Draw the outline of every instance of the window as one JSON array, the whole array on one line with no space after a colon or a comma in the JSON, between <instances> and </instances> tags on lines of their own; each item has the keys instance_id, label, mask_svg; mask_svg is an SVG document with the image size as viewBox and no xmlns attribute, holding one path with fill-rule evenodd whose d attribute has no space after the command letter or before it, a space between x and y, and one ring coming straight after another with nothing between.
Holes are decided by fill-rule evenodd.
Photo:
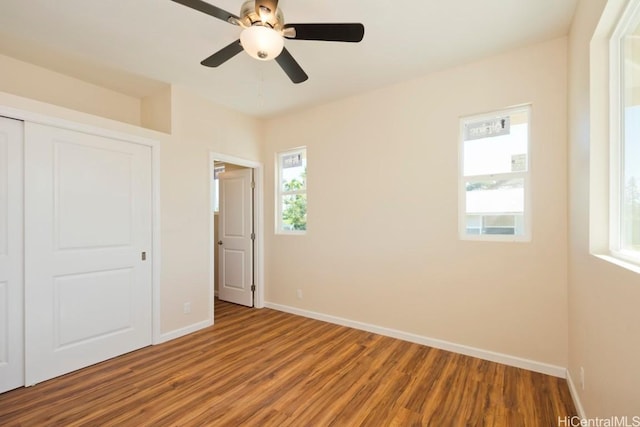
<instances>
[{"instance_id":1,"label":"window","mask_svg":"<svg viewBox=\"0 0 640 427\"><path fill-rule=\"evenodd\" d=\"M640 263L640 1L632 1L620 20L612 38L611 50L612 76L615 87L611 92L611 153L610 176L611 187L610 194L610 247L612 255Z\"/></svg>"},{"instance_id":2,"label":"window","mask_svg":"<svg viewBox=\"0 0 640 427\"><path fill-rule=\"evenodd\" d=\"M459 232L461 239L478 240L513 240L530 241L529 164L529 130L530 108L529 106L461 119L460 174L460 191Z\"/></svg>"},{"instance_id":3,"label":"window","mask_svg":"<svg viewBox=\"0 0 640 427\"><path fill-rule=\"evenodd\" d=\"M225 164L216 162L214 165L214 180L212 200L213 205L211 209L215 212L219 212L219 175L225 172Z\"/></svg>"},{"instance_id":4,"label":"window","mask_svg":"<svg viewBox=\"0 0 640 427\"><path fill-rule=\"evenodd\" d=\"M277 154L277 187L276 216L277 220L276 229L278 233L295 234L304 234L307 227L307 177L306 171L307 167L306 148L300 148Z\"/></svg>"}]
</instances>

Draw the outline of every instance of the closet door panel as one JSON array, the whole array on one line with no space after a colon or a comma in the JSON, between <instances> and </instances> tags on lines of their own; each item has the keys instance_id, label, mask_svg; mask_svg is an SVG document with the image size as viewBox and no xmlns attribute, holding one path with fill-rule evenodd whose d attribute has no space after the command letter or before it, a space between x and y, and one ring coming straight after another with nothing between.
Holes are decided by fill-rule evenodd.
<instances>
[{"instance_id":1,"label":"closet door panel","mask_svg":"<svg viewBox=\"0 0 640 427\"><path fill-rule=\"evenodd\" d=\"M0 393L24 385L24 346L23 309L24 305L23 294L23 177L23 123L16 120L0 117Z\"/></svg>"},{"instance_id":2,"label":"closet door panel","mask_svg":"<svg viewBox=\"0 0 640 427\"><path fill-rule=\"evenodd\" d=\"M148 146L31 123L25 123L25 251L26 273L25 280L26 302L26 384L30 385L151 344L152 331L151 241L152 237L151 150Z\"/></svg>"}]
</instances>

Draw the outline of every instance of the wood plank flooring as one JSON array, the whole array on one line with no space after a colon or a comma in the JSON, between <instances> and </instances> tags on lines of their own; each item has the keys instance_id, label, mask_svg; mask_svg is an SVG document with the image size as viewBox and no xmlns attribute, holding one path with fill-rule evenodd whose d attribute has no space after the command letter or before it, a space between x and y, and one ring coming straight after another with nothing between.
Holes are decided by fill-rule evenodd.
<instances>
[{"instance_id":1,"label":"wood plank flooring","mask_svg":"<svg viewBox=\"0 0 640 427\"><path fill-rule=\"evenodd\" d=\"M558 418L577 414L564 380L369 333L267 309L248 309L217 300L215 309L216 323L213 327L161 345L149 347L37 385L0 394L0 426L470 426L557 426Z\"/></svg>"}]
</instances>

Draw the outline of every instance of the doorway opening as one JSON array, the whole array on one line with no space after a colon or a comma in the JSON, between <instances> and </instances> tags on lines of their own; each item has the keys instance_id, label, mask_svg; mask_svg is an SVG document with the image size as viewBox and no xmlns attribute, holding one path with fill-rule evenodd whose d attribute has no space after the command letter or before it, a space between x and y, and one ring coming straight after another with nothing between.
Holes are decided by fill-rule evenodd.
<instances>
[{"instance_id":1,"label":"doorway opening","mask_svg":"<svg viewBox=\"0 0 640 427\"><path fill-rule=\"evenodd\" d=\"M264 307L263 226L263 168L261 163L210 151L209 161L210 173L210 211L211 215L210 230L210 309L212 322L215 318L214 307L215 297L239 304L260 308Z\"/></svg>"}]
</instances>

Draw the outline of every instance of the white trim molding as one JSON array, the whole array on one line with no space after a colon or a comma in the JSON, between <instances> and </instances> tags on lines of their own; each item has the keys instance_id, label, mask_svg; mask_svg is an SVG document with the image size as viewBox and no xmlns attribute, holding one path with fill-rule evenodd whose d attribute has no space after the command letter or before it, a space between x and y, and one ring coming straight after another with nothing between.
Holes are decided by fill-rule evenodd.
<instances>
[{"instance_id":1,"label":"white trim molding","mask_svg":"<svg viewBox=\"0 0 640 427\"><path fill-rule=\"evenodd\" d=\"M160 344L197 332L213 325L213 321L208 319L204 321L197 323L192 324L182 328L162 334L159 336L157 341L154 341L154 345Z\"/></svg>"},{"instance_id":2,"label":"white trim molding","mask_svg":"<svg viewBox=\"0 0 640 427\"><path fill-rule=\"evenodd\" d=\"M567 368L496 352L481 349L437 339L357 321L274 303L265 302L265 307L284 312L348 327L423 345L506 365L565 379L567 375Z\"/></svg>"},{"instance_id":3,"label":"white trim molding","mask_svg":"<svg viewBox=\"0 0 640 427\"><path fill-rule=\"evenodd\" d=\"M572 379L571 374L569 370L567 370L567 374L566 376L567 382L571 396L577 411L579 418L586 419L587 417L580 399L579 394L575 385Z\"/></svg>"}]
</instances>

